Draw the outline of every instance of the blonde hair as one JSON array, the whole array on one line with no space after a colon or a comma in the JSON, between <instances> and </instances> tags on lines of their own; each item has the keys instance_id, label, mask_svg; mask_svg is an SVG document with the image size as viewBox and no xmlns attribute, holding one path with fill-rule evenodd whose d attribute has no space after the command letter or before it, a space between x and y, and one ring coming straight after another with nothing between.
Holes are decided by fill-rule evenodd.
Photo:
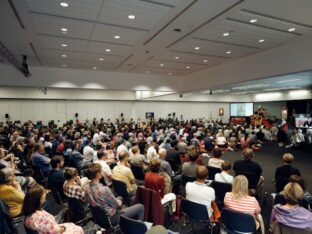
<instances>
[{"instance_id":1,"label":"blonde hair","mask_svg":"<svg viewBox=\"0 0 312 234\"><path fill-rule=\"evenodd\" d=\"M300 185L298 183L294 183L290 182L292 183L288 183L284 188L283 192L286 200L288 204L295 205L300 203L303 198L304 194L304 192Z\"/></svg>"},{"instance_id":2,"label":"blonde hair","mask_svg":"<svg viewBox=\"0 0 312 234\"><path fill-rule=\"evenodd\" d=\"M242 197L249 195L248 190L248 181L246 177L247 176L241 175L237 175L239 176L236 176L233 182L232 189L232 197L237 200L241 198Z\"/></svg>"},{"instance_id":3,"label":"blonde hair","mask_svg":"<svg viewBox=\"0 0 312 234\"><path fill-rule=\"evenodd\" d=\"M288 164L292 163L293 159L294 161L294 156L293 155L289 153L285 153L283 156L283 161Z\"/></svg>"}]
</instances>

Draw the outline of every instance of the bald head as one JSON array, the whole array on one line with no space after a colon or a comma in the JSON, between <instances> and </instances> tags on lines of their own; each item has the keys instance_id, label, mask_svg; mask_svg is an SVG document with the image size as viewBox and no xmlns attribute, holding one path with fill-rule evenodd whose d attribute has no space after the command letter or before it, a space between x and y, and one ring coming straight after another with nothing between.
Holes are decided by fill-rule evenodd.
<instances>
[{"instance_id":1,"label":"bald head","mask_svg":"<svg viewBox=\"0 0 312 234\"><path fill-rule=\"evenodd\" d=\"M161 148L160 150L159 148L159 155L161 159L165 159L166 157L166 155L167 153L165 148Z\"/></svg>"}]
</instances>

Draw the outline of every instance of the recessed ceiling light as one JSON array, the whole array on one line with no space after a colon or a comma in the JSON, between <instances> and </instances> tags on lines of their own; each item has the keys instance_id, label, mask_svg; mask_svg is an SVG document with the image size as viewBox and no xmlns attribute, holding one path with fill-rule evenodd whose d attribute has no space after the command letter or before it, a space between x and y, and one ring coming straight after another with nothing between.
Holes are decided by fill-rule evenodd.
<instances>
[{"instance_id":1,"label":"recessed ceiling light","mask_svg":"<svg viewBox=\"0 0 312 234\"><path fill-rule=\"evenodd\" d=\"M203 62L206 63L209 61L206 59L204 59Z\"/></svg>"},{"instance_id":2,"label":"recessed ceiling light","mask_svg":"<svg viewBox=\"0 0 312 234\"><path fill-rule=\"evenodd\" d=\"M201 48L197 46L193 49L198 50Z\"/></svg>"},{"instance_id":3,"label":"recessed ceiling light","mask_svg":"<svg viewBox=\"0 0 312 234\"><path fill-rule=\"evenodd\" d=\"M62 47L67 47L67 44L61 44Z\"/></svg>"},{"instance_id":4,"label":"recessed ceiling light","mask_svg":"<svg viewBox=\"0 0 312 234\"><path fill-rule=\"evenodd\" d=\"M62 33L63 32L67 32L69 30L66 28L61 28Z\"/></svg>"},{"instance_id":5,"label":"recessed ceiling light","mask_svg":"<svg viewBox=\"0 0 312 234\"><path fill-rule=\"evenodd\" d=\"M169 73L170 77L172 74L173 73Z\"/></svg>"},{"instance_id":6,"label":"recessed ceiling light","mask_svg":"<svg viewBox=\"0 0 312 234\"><path fill-rule=\"evenodd\" d=\"M161 63L160 66L163 67L165 65Z\"/></svg>"},{"instance_id":7,"label":"recessed ceiling light","mask_svg":"<svg viewBox=\"0 0 312 234\"><path fill-rule=\"evenodd\" d=\"M288 31L291 32L295 31L295 28L289 28Z\"/></svg>"},{"instance_id":8,"label":"recessed ceiling light","mask_svg":"<svg viewBox=\"0 0 312 234\"><path fill-rule=\"evenodd\" d=\"M114 38L116 39L120 39L120 36L119 35L115 35Z\"/></svg>"},{"instance_id":9,"label":"recessed ceiling light","mask_svg":"<svg viewBox=\"0 0 312 234\"><path fill-rule=\"evenodd\" d=\"M60 5L63 7L68 7L69 5L69 4L65 2L61 2Z\"/></svg>"},{"instance_id":10,"label":"recessed ceiling light","mask_svg":"<svg viewBox=\"0 0 312 234\"><path fill-rule=\"evenodd\" d=\"M109 48L105 49L106 52L111 52L111 49L107 49Z\"/></svg>"},{"instance_id":11,"label":"recessed ceiling light","mask_svg":"<svg viewBox=\"0 0 312 234\"><path fill-rule=\"evenodd\" d=\"M262 39L261 39L257 42L262 43L266 40Z\"/></svg>"},{"instance_id":12,"label":"recessed ceiling light","mask_svg":"<svg viewBox=\"0 0 312 234\"><path fill-rule=\"evenodd\" d=\"M93 67L93 70L96 70L97 68L98 67Z\"/></svg>"},{"instance_id":13,"label":"recessed ceiling light","mask_svg":"<svg viewBox=\"0 0 312 234\"><path fill-rule=\"evenodd\" d=\"M224 38L225 37L230 35L230 33L228 32L224 32L226 33L223 33Z\"/></svg>"},{"instance_id":14,"label":"recessed ceiling light","mask_svg":"<svg viewBox=\"0 0 312 234\"><path fill-rule=\"evenodd\" d=\"M186 66L186 69L190 69L190 66Z\"/></svg>"},{"instance_id":15,"label":"recessed ceiling light","mask_svg":"<svg viewBox=\"0 0 312 234\"><path fill-rule=\"evenodd\" d=\"M68 55L65 54L61 55L63 58L66 58L67 56Z\"/></svg>"},{"instance_id":16,"label":"recessed ceiling light","mask_svg":"<svg viewBox=\"0 0 312 234\"><path fill-rule=\"evenodd\" d=\"M255 19L252 19L248 22L253 23L255 23L259 20Z\"/></svg>"},{"instance_id":17,"label":"recessed ceiling light","mask_svg":"<svg viewBox=\"0 0 312 234\"><path fill-rule=\"evenodd\" d=\"M135 19L135 15L128 15L128 18L131 19Z\"/></svg>"},{"instance_id":18,"label":"recessed ceiling light","mask_svg":"<svg viewBox=\"0 0 312 234\"><path fill-rule=\"evenodd\" d=\"M176 61L177 60L181 58L178 56L175 57Z\"/></svg>"},{"instance_id":19,"label":"recessed ceiling light","mask_svg":"<svg viewBox=\"0 0 312 234\"><path fill-rule=\"evenodd\" d=\"M99 58L100 61L104 61L104 58Z\"/></svg>"},{"instance_id":20,"label":"recessed ceiling light","mask_svg":"<svg viewBox=\"0 0 312 234\"><path fill-rule=\"evenodd\" d=\"M62 65L63 69L64 68L68 66L65 64Z\"/></svg>"},{"instance_id":21,"label":"recessed ceiling light","mask_svg":"<svg viewBox=\"0 0 312 234\"><path fill-rule=\"evenodd\" d=\"M232 52L231 51L227 51L226 54L231 54Z\"/></svg>"}]
</instances>

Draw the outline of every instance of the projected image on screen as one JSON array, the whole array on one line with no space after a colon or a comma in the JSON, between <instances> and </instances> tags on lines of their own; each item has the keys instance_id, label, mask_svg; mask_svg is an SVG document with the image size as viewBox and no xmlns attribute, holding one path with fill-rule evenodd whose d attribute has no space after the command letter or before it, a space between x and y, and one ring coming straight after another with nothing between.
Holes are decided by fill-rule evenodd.
<instances>
[{"instance_id":1,"label":"projected image on screen","mask_svg":"<svg viewBox=\"0 0 312 234\"><path fill-rule=\"evenodd\" d=\"M251 116L253 113L253 103L231 103L230 106L230 110L231 116Z\"/></svg>"}]
</instances>

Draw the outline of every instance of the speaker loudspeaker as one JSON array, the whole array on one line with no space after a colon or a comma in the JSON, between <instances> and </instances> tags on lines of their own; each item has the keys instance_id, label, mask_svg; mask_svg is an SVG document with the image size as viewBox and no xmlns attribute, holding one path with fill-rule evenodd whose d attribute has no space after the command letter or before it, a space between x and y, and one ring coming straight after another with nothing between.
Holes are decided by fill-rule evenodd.
<instances>
[{"instance_id":1,"label":"speaker loudspeaker","mask_svg":"<svg viewBox=\"0 0 312 234\"><path fill-rule=\"evenodd\" d=\"M5 118L9 118L9 114L6 113L5 116Z\"/></svg>"},{"instance_id":2,"label":"speaker loudspeaker","mask_svg":"<svg viewBox=\"0 0 312 234\"><path fill-rule=\"evenodd\" d=\"M77 118L78 117L78 113L75 113L75 117Z\"/></svg>"},{"instance_id":3,"label":"speaker loudspeaker","mask_svg":"<svg viewBox=\"0 0 312 234\"><path fill-rule=\"evenodd\" d=\"M123 113L121 113L121 117L123 117Z\"/></svg>"}]
</instances>

